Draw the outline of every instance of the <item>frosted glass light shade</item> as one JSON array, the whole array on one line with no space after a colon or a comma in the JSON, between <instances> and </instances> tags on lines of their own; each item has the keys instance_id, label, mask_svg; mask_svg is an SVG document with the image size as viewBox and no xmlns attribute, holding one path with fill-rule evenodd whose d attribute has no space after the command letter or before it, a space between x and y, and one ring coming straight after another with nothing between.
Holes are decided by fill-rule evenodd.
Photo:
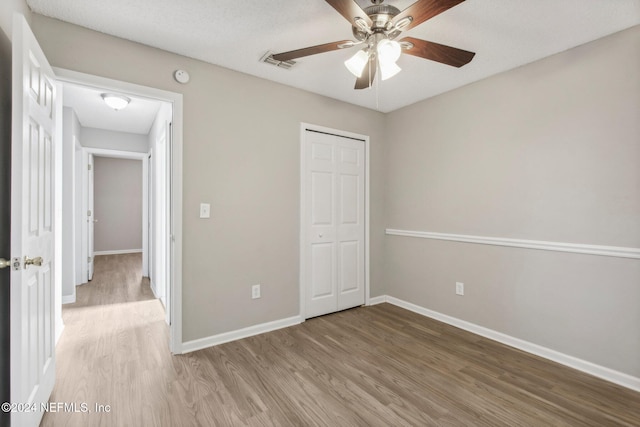
<instances>
[{"instance_id":1,"label":"frosted glass light shade","mask_svg":"<svg viewBox=\"0 0 640 427\"><path fill-rule=\"evenodd\" d=\"M130 103L131 99L125 96L119 95L102 93L101 96L107 105L115 110L120 110L126 107Z\"/></svg>"},{"instance_id":2,"label":"frosted glass light shade","mask_svg":"<svg viewBox=\"0 0 640 427\"><path fill-rule=\"evenodd\" d=\"M361 76L365 66L367 64L369 57L368 53L363 50L359 50L354 56L344 62L347 69L355 76L359 78Z\"/></svg>"},{"instance_id":3,"label":"frosted glass light shade","mask_svg":"<svg viewBox=\"0 0 640 427\"><path fill-rule=\"evenodd\" d=\"M394 76L402 70L395 62L390 62L386 63L382 61L379 62L381 76L381 80L386 80Z\"/></svg>"},{"instance_id":4,"label":"frosted glass light shade","mask_svg":"<svg viewBox=\"0 0 640 427\"><path fill-rule=\"evenodd\" d=\"M398 60L401 54L401 47L398 42L387 39L384 39L377 43L377 49L378 57L380 62L388 64L393 62L394 63Z\"/></svg>"}]
</instances>

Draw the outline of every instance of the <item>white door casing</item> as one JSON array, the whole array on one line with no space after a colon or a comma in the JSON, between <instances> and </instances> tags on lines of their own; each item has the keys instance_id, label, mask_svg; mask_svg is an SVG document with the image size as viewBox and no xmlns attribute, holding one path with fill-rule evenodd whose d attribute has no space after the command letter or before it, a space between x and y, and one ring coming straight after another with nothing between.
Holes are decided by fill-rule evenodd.
<instances>
[{"instance_id":1,"label":"white door casing","mask_svg":"<svg viewBox=\"0 0 640 427\"><path fill-rule=\"evenodd\" d=\"M302 143L301 272L301 291L304 295L303 317L307 318L365 304L367 242L366 235L366 137L341 136L338 132L312 129L303 131Z\"/></svg>"},{"instance_id":2,"label":"white door casing","mask_svg":"<svg viewBox=\"0 0 640 427\"><path fill-rule=\"evenodd\" d=\"M55 305L53 275L54 240L53 233L54 208L53 201L55 104L56 100L55 76L27 23L23 15L15 14L13 28L12 191L11 202L11 252L16 262L11 273L11 337L10 346L11 380L11 402L36 405L34 411L16 411L11 414L11 425L27 427L37 426L42 418L41 405L49 400L55 378ZM42 258L41 265L26 265L26 257L31 259Z\"/></svg>"},{"instance_id":3,"label":"white door casing","mask_svg":"<svg viewBox=\"0 0 640 427\"><path fill-rule=\"evenodd\" d=\"M170 192L172 197L168 213L171 226L171 235L166 237L171 248L171 258L167 263L167 268L170 272L168 276L171 280L168 286L171 300L168 304L170 311L170 347L172 352L176 354L182 354L182 217L182 201L183 135L183 94L172 92L78 72L60 68L54 68L58 81L67 82L101 88L106 91L112 91L159 100L171 104L169 116L173 121L172 134L170 138L171 146L171 163L170 180L172 187ZM153 266L149 264L148 268L150 273ZM86 221L80 221L81 224L86 225ZM148 159L150 168L152 159ZM107 157L114 157L111 153Z\"/></svg>"},{"instance_id":4,"label":"white door casing","mask_svg":"<svg viewBox=\"0 0 640 427\"><path fill-rule=\"evenodd\" d=\"M94 236L95 222L98 220L95 218L94 205L94 155L88 152L87 157L87 215L87 281L91 281L94 273L94 259L95 253Z\"/></svg>"}]
</instances>

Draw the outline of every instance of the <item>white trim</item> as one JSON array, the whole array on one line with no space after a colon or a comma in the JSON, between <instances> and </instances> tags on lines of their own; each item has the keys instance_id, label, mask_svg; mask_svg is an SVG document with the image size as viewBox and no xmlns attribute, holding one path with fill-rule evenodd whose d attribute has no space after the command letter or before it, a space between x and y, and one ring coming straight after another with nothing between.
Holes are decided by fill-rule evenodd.
<instances>
[{"instance_id":1,"label":"white trim","mask_svg":"<svg viewBox=\"0 0 640 427\"><path fill-rule=\"evenodd\" d=\"M264 323L212 336L186 342L182 346L183 353L195 351L225 343L249 337L299 324L304 320L299 316L295 316Z\"/></svg>"},{"instance_id":2,"label":"white trim","mask_svg":"<svg viewBox=\"0 0 640 427\"><path fill-rule=\"evenodd\" d=\"M305 198L305 153L304 146L306 130L316 131L333 135L361 140L364 142L365 148L365 234L364 238L365 242L365 305L369 305L370 283L370 136L359 134L312 124L301 122L300 129L300 219L299 240L300 244L299 253L299 314L302 320L306 319L306 292L304 284L305 271L307 267L303 250L306 246L306 231L304 227L307 216L306 206L304 202Z\"/></svg>"},{"instance_id":3,"label":"white trim","mask_svg":"<svg viewBox=\"0 0 640 427\"><path fill-rule=\"evenodd\" d=\"M107 149L86 147L82 147L87 153L92 154L96 157L121 158L122 159L143 160L148 157L148 153Z\"/></svg>"},{"instance_id":4,"label":"white trim","mask_svg":"<svg viewBox=\"0 0 640 427\"><path fill-rule=\"evenodd\" d=\"M150 282L150 287L154 296L155 299L160 300L159 296L158 296L155 284L151 279Z\"/></svg>"},{"instance_id":5,"label":"white trim","mask_svg":"<svg viewBox=\"0 0 640 427\"><path fill-rule=\"evenodd\" d=\"M382 296L373 297L369 298L369 301L367 305L371 306L387 302L387 297L386 295L382 295Z\"/></svg>"},{"instance_id":6,"label":"white trim","mask_svg":"<svg viewBox=\"0 0 640 427\"><path fill-rule=\"evenodd\" d=\"M519 239L465 235L439 233L420 231L414 231L394 229L386 229L386 234L389 235L410 237L471 243L513 247L544 250L585 254L606 256L627 258L640 259L640 248L594 245Z\"/></svg>"},{"instance_id":7,"label":"white trim","mask_svg":"<svg viewBox=\"0 0 640 427\"><path fill-rule=\"evenodd\" d=\"M55 344L57 345L58 342L65 328L65 324L63 323L61 319L60 318L56 326L56 331Z\"/></svg>"},{"instance_id":8,"label":"white trim","mask_svg":"<svg viewBox=\"0 0 640 427\"><path fill-rule=\"evenodd\" d=\"M376 301L385 302L442 322L467 331L541 357L578 370L594 376L636 391L640 391L640 378L580 359L527 341L450 316L413 304L391 296L376 297Z\"/></svg>"},{"instance_id":9,"label":"white trim","mask_svg":"<svg viewBox=\"0 0 640 427\"><path fill-rule=\"evenodd\" d=\"M62 304L68 304L75 303L76 301L76 295L74 294L72 295L63 295L61 299Z\"/></svg>"},{"instance_id":10,"label":"white trim","mask_svg":"<svg viewBox=\"0 0 640 427\"><path fill-rule=\"evenodd\" d=\"M364 140L365 148L365 234L364 238L365 242L365 289L365 305L370 305L370 145L369 138L367 135Z\"/></svg>"},{"instance_id":11,"label":"white trim","mask_svg":"<svg viewBox=\"0 0 640 427\"><path fill-rule=\"evenodd\" d=\"M149 196L150 186L148 169L149 171L149 160L148 153L145 153L145 156L142 160L142 199L143 197L142 206L142 250L141 248L142 255L142 277L149 277L148 259L150 250L148 237L149 231L149 226L148 228L150 211L149 202Z\"/></svg>"},{"instance_id":12,"label":"white trim","mask_svg":"<svg viewBox=\"0 0 640 427\"><path fill-rule=\"evenodd\" d=\"M64 69L53 67L57 80L87 86L100 88L166 102L172 104L173 118L172 125L172 167L170 171L172 178L172 189L171 219L173 228L172 235L167 237L173 249L171 262L167 263L170 270L171 318L169 346L172 353L177 354L182 353L182 230L183 176L183 94L150 87Z\"/></svg>"},{"instance_id":13,"label":"white trim","mask_svg":"<svg viewBox=\"0 0 640 427\"><path fill-rule=\"evenodd\" d=\"M116 250L98 251L94 251L94 255L110 255L125 254L138 253L142 253L144 249L126 249L122 250Z\"/></svg>"}]
</instances>

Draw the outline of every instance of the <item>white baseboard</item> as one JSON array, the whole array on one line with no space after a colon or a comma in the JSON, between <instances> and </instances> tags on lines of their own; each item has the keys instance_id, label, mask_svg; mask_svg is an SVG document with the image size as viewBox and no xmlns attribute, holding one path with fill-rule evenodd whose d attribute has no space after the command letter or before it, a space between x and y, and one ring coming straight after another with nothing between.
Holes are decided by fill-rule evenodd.
<instances>
[{"instance_id":1,"label":"white baseboard","mask_svg":"<svg viewBox=\"0 0 640 427\"><path fill-rule=\"evenodd\" d=\"M278 320L260 324L233 331L228 332L200 339L190 341L182 343L182 353L186 353L199 350L210 347L229 342L280 329L299 324L303 321L300 316L294 316L292 317Z\"/></svg>"},{"instance_id":2,"label":"white baseboard","mask_svg":"<svg viewBox=\"0 0 640 427\"><path fill-rule=\"evenodd\" d=\"M386 295L370 299L370 304L374 305L373 300L377 303L386 302L436 320L518 349L581 371L630 389L640 392L640 378L636 377L602 366L523 340L453 317L407 302L391 296Z\"/></svg>"},{"instance_id":3,"label":"white baseboard","mask_svg":"<svg viewBox=\"0 0 640 427\"><path fill-rule=\"evenodd\" d=\"M154 282L151 279L150 282L150 287L151 289L155 299L159 299Z\"/></svg>"},{"instance_id":4,"label":"white baseboard","mask_svg":"<svg viewBox=\"0 0 640 427\"><path fill-rule=\"evenodd\" d=\"M124 254L137 253L141 253L144 251L141 249L125 249L123 250L119 250L99 251L94 251L94 255L111 255Z\"/></svg>"},{"instance_id":5,"label":"white baseboard","mask_svg":"<svg viewBox=\"0 0 640 427\"><path fill-rule=\"evenodd\" d=\"M387 296L385 295L381 295L383 296L371 297L369 300L369 305L374 305L382 303L387 302Z\"/></svg>"},{"instance_id":6,"label":"white baseboard","mask_svg":"<svg viewBox=\"0 0 640 427\"><path fill-rule=\"evenodd\" d=\"M68 304L77 302L76 301L76 297L75 293L72 295L62 295L61 299L61 303L64 304Z\"/></svg>"}]
</instances>

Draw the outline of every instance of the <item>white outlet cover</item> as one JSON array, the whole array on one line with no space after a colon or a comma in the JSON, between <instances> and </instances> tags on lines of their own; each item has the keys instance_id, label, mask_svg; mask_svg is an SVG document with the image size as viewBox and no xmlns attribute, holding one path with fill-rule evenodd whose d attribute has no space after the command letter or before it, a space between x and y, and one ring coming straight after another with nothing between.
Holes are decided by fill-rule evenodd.
<instances>
[{"instance_id":1,"label":"white outlet cover","mask_svg":"<svg viewBox=\"0 0 640 427\"><path fill-rule=\"evenodd\" d=\"M200 206L200 218L210 218L210 204L206 203L201 203Z\"/></svg>"}]
</instances>

